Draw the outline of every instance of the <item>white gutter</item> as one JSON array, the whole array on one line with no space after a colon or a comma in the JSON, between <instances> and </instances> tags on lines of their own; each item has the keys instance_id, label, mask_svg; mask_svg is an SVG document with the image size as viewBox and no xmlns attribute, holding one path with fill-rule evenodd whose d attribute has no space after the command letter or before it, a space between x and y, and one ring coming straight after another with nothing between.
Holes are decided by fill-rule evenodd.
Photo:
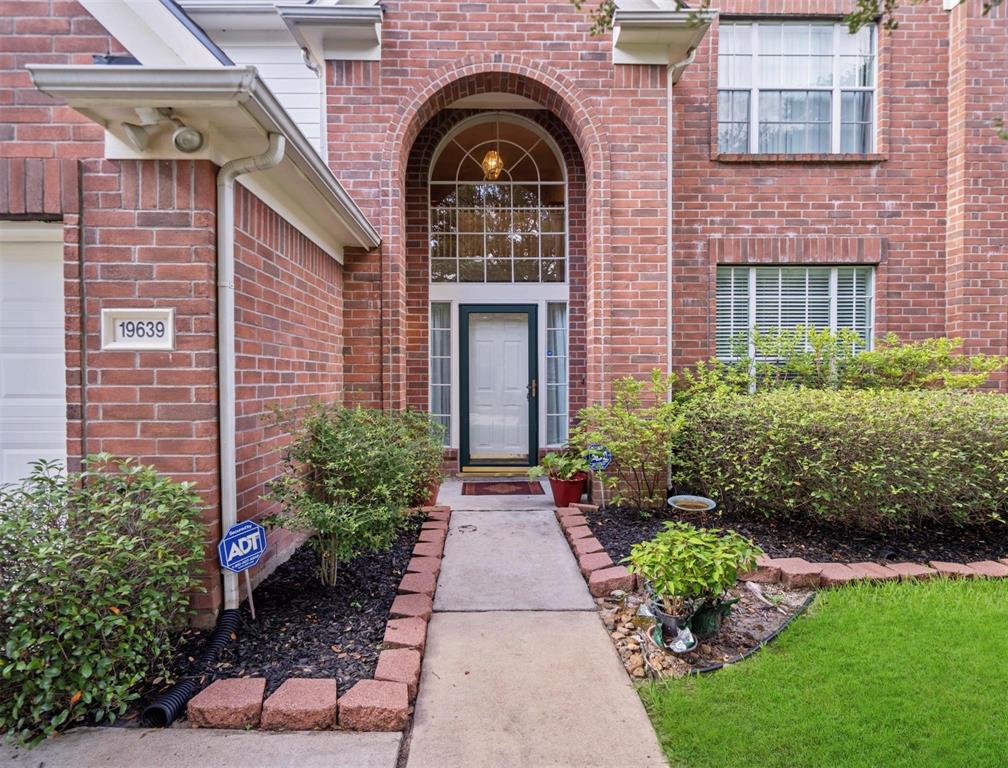
<instances>
[{"instance_id":1,"label":"white gutter","mask_svg":"<svg viewBox=\"0 0 1008 768\"><path fill-rule=\"evenodd\" d=\"M234 297L235 249L235 180L242 174L274 168L284 157L287 139L279 133L269 133L269 148L263 154L231 160L218 170L217 177L217 282L218 376L220 466L221 506L221 536L237 521L235 332L235 301ZM224 584L224 609L237 609L240 602L237 574L222 569Z\"/></svg>"},{"instance_id":2,"label":"white gutter","mask_svg":"<svg viewBox=\"0 0 1008 768\"><path fill-rule=\"evenodd\" d=\"M370 250L380 245L380 237L363 213L257 73L254 66L174 67L76 65L29 65L29 70L35 85L39 90L64 101L114 132L117 127L102 117L105 111L140 105L215 108L233 105L241 108L266 134L277 133L286 137L285 157L337 214L353 238L354 245Z\"/></svg>"}]
</instances>

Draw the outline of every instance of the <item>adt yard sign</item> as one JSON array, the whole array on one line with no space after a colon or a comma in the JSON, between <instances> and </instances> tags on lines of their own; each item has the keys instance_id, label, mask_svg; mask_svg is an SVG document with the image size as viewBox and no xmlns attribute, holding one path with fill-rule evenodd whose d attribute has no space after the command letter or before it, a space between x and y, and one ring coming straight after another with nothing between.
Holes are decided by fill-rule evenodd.
<instances>
[{"instance_id":1,"label":"adt yard sign","mask_svg":"<svg viewBox=\"0 0 1008 768\"><path fill-rule=\"evenodd\" d=\"M237 573L244 571L256 565L266 550L266 533L263 527L251 520L247 520L239 523L228 529L218 546L219 557L222 568Z\"/></svg>"}]
</instances>

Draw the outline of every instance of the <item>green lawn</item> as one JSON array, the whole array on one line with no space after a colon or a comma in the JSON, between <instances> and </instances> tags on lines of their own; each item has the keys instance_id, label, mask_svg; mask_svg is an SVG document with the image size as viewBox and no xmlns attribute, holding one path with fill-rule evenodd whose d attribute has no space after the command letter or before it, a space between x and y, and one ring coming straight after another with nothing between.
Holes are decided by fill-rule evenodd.
<instances>
[{"instance_id":1,"label":"green lawn","mask_svg":"<svg viewBox=\"0 0 1008 768\"><path fill-rule=\"evenodd\" d=\"M644 687L641 691L671 765L693 768L801 768L814 766L879 768L984 767L1008 766L1008 582L938 580L926 583L852 587L821 593L804 617L799 618L771 646L745 662L701 678L668 681Z\"/></svg>"}]
</instances>

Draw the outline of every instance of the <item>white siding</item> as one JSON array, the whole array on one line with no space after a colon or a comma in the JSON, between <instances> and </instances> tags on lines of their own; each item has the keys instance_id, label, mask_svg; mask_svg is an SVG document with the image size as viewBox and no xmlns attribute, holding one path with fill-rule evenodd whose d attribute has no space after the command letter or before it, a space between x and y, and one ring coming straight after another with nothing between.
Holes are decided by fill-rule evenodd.
<instances>
[{"instance_id":1,"label":"white siding","mask_svg":"<svg viewBox=\"0 0 1008 768\"><path fill-rule=\"evenodd\" d=\"M321 78L304 64L301 51L286 31L270 32L218 33L214 34L215 41L237 65L256 65L262 78L311 143L317 148L324 158L324 145L321 131L323 98Z\"/></svg>"}]
</instances>

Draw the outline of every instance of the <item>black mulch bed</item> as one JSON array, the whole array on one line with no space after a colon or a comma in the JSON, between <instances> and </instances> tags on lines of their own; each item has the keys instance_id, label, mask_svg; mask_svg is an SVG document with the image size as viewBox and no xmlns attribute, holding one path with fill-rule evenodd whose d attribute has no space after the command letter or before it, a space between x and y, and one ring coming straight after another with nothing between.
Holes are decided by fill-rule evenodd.
<instances>
[{"instance_id":1,"label":"black mulch bed","mask_svg":"<svg viewBox=\"0 0 1008 768\"><path fill-rule=\"evenodd\" d=\"M242 603L243 624L239 640L227 645L205 683L222 677L265 677L267 694L271 694L287 677L336 678L341 694L359 680L373 676L391 605L420 531L420 519L412 520L389 551L362 555L340 567L336 588L323 587L316 577L317 555L306 543L254 590L257 619L252 620L247 601ZM210 631L190 629L180 634L178 650L169 666L173 680L190 672L190 665L202 650ZM121 724L136 722L144 706L170 686L161 679L153 681ZM240 582L244 598L244 580Z\"/></svg>"},{"instance_id":2,"label":"black mulch bed","mask_svg":"<svg viewBox=\"0 0 1008 768\"><path fill-rule=\"evenodd\" d=\"M839 525L802 520L782 521L754 518L727 512L707 516L703 521L693 516L687 518L673 514L666 517L643 518L635 510L607 509L588 515L589 526L615 562L628 555L632 544L654 537L666 520L684 519L694 524L734 530L756 541L771 558L800 557L813 562L907 561L922 562L933 560L963 562L1008 557L1008 525L999 523L963 528L903 528L874 532L852 529Z\"/></svg>"}]
</instances>

